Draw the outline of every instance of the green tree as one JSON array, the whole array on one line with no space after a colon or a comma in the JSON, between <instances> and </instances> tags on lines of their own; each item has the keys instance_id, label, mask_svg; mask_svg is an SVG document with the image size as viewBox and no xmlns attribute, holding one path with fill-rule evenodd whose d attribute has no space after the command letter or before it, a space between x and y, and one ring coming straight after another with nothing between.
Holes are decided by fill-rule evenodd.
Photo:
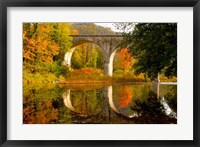
<instances>
[{"instance_id":1,"label":"green tree","mask_svg":"<svg viewBox=\"0 0 200 147\"><path fill-rule=\"evenodd\" d=\"M146 73L152 80L157 77L159 73L163 73L165 76L169 77L173 76L177 76L177 24L175 23L141 23L135 25L134 31L132 31L128 33L123 33L124 35L124 39L122 45L128 46L131 50L133 54L135 59L137 59L137 61L134 65L135 70L136 74L142 73ZM126 24L127 26L122 27L125 28L127 27L131 24Z\"/></svg>"},{"instance_id":2,"label":"green tree","mask_svg":"<svg viewBox=\"0 0 200 147\"><path fill-rule=\"evenodd\" d=\"M72 43L73 38L70 35L72 30L71 28L71 24L69 23L52 23L52 28L53 26L51 33L52 40L58 44L59 48L59 54L56 56L54 56L54 62L50 68L50 70L56 74L57 76L61 75L65 75L68 70L67 67L62 65L63 59L64 61L64 56L67 51L71 49Z\"/></svg>"},{"instance_id":3,"label":"green tree","mask_svg":"<svg viewBox=\"0 0 200 147\"><path fill-rule=\"evenodd\" d=\"M69 36L71 32L71 24L69 23L54 23L56 24L51 24L53 25L52 34L51 34L54 41L59 45L60 49L59 55L59 59L63 61L64 55L68 50L70 50L72 43L72 38L73 37Z\"/></svg>"},{"instance_id":4,"label":"green tree","mask_svg":"<svg viewBox=\"0 0 200 147\"><path fill-rule=\"evenodd\" d=\"M79 69L85 67L102 68L103 66L103 56L98 46L94 44L88 43L84 43L86 44L79 45L73 53L71 61L72 61L72 67L76 69Z\"/></svg>"}]
</instances>

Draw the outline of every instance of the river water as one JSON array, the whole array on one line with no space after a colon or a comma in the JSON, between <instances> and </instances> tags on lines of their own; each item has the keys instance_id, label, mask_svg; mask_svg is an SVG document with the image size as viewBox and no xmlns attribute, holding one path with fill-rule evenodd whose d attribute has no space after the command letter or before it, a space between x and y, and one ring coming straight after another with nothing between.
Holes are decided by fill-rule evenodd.
<instances>
[{"instance_id":1,"label":"river water","mask_svg":"<svg viewBox=\"0 0 200 147\"><path fill-rule=\"evenodd\" d=\"M125 84L115 84L111 85L93 84L85 84L63 85L49 84L51 85L38 85L24 86L23 97L23 123L26 124L177 124L177 85L173 83L164 83L160 84L146 83L127 83Z\"/></svg>"}]
</instances>

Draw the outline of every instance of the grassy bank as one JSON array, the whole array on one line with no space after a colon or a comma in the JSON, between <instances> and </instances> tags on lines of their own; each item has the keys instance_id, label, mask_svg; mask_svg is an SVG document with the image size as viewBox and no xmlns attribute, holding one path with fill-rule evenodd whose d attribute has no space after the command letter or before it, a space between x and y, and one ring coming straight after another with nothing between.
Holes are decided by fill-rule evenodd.
<instances>
[{"instance_id":1,"label":"grassy bank","mask_svg":"<svg viewBox=\"0 0 200 147\"><path fill-rule=\"evenodd\" d=\"M66 76L65 80L59 82L68 83L110 83L127 82L145 82L144 75L140 74L142 75L137 76L131 73L126 72L120 73L114 73L112 77L104 75L103 71L99 69L85 68L81 68L83 69L74 70L70 71Z\"/></svg>"},{"instance_id":2,"label":"grassy bank","mask_svg":"<svg viewBox=\"0 0 200 147\"><path fill-rule=\"evenodd\" d=\"M55 74L51 73L43 73L35 72L37 73L32 73L25 71L23 73L23 84L27 85L28 84L37 84L48 83L52 83L54 81L58 80L58 79Z\"/></svg>"},{"instance_id":3,"label":"grassy bank","mask_svg":"<svg viewBox=\"0 0 200 147\"><path fill-rule=\"evenodd\" d=\"M62 76L56 77L56 75L52 73L32 73L24 72L23 79L23 83L26 84L33 84L48 83L52 83L71 84L105 84L116 83L135 82L150 82L150 80L149 78L145 78L144 74L136 75L135 75L131 72L118 71L114 72L112 77L104 75L103 71L99 69L91 68L81 68L83 69L78 69L72 70L65 75L67 76ZM170 79L162 75L159 76L161 82L176 82L176 78L174 77Z\"/></svg>"}]
</instances>

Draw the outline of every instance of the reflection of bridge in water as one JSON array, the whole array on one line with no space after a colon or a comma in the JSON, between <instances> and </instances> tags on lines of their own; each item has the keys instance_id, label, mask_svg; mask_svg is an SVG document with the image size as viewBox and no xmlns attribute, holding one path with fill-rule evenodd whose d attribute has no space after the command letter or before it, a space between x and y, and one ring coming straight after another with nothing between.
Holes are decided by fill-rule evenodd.
<instances>
[{"instance_id":1,"label":"reflection of bridge in water","mask_svg":"<svg viewBox=\"0 0 200 147\"><path fill-rule=\"evenodd\" d=\"M69 89L64 93L63 94L63 100L66 107L71 110L74 114L79 116L80 120L82 118L87 118L92 119L93 116L95 116L95 119L101 121L102 117L106 123L109 123L113 120L111 119L116 119L113 121L117 121L117 119L125 118L124 119L124 123L126 123L133 120L130 119L135 118L142 116L137 112L132 111L132 113L124 113L120 107L116 106L116 104L113 97L113 88L112 86L108 86L103 89L104 100L103 101L101 110L98 111L91 114L88 112L82 113L76 110L76 109L73 105L71 97L71 90ZM159 100L161 105L163 106L165 114L170 117L175 119L177 118L176 114L170 107L164 97L163 97ZM156 94L157 92L157 98L159 98L159 87L160 85L156 83L157 84L153 84L152 89Z\"/></svg>"}]
</instances>

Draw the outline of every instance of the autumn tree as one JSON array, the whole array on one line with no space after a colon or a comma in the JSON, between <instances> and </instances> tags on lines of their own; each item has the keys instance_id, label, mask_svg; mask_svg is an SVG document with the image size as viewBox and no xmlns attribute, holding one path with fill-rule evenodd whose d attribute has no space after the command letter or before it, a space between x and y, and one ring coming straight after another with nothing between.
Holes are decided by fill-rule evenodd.
<instances>
[{"instance_id":1,"label":"autumn tree","mask_svg":"<svg viewBox=\"0 0 200 147\"><path fill-rule=\"evenodd\" d=\"M52 24L54 23L24 23L23 26L23 60L24 70L28 71L32 73L36 72L45 73L52 72L57 74L61 74L63 69L61 62L63 60L64 54L70 48L72 39L69 35L70 31L70 25L66 23Z\"/></svg>"},{"instance_id":2,"label":"autumn tree","mask_svg":"<svg viewBox=\"0 0 200 147\"><path fill-rule=\"evenodd\" d=\"M120 69L124 71L130 70L133 64L133 57L129 52L127 48L122 48L117 55L115 59L116 68Z\"/></svg>"},{"instance_id":3,"label":"autumn tree","mask_svg":"<svg viewBox=\"0 0 200 147\"><path fill-rule=\"evenodd\" d=\"M51 32L51 28L49 25L45 24L24 24L23 41L23 53L24 63L24 67L29 69L32 72L39 70L40 70L40 68L44 67L52 63L53 61L53 57L59 54L59 48L58 44L55 43L55 41L51 40L51 36L49 35Z\"/></svg>"}]
</instances>

